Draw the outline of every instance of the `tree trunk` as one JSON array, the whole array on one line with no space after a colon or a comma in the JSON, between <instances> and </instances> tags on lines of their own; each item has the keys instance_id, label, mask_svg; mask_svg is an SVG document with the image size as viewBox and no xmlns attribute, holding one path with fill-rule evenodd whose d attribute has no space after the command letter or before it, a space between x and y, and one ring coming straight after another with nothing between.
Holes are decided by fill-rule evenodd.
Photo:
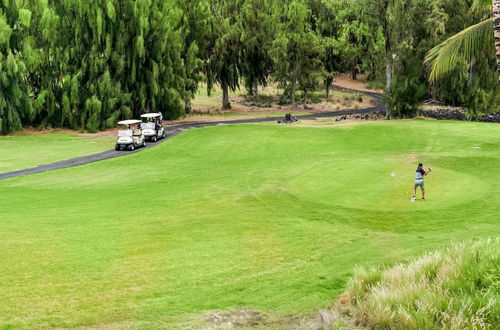
<instances>
[{"instance_id":1,"label":"tree trunk","mask_svg":"<svg viewBox=\"0 0 500 330\"><path fill-rule=\"evenodd\" d=\"M253 95L255 99L258 99L259 97L259 85L257 80L255 80L253 88Z\"/></svg>"},{"instance_id":2,"label":"tree trunk","mask_svg":"<svg viewBox=\"0 0 500 330\"><path fill-rule=\"evenodd\" d=\"M326 98L328 99L330 95L330 88L332 83L332 79L331 78L327 78L326 80L325 78L325 88Z\"/></svg>"},{"instance_id":3,"label":"tree trunk","mask_svg":"<svg viewBox=\"0 0 500 330\"><path fill-rule=\"evenodd\" d=\"M494 37L496 49L497 69L498 75L500 81L500 0L493 0L493 7L494 29Z\"/></svg>"},{"instance_id":4,"label":"tree trunk","mask_svg":"<svg viewBox=\"0 0 500 330\"><path fill-rule=\"evenodd\" d=\"M387 12L389 7L389 1L385 0L383 4L383 13L385 18L383 24L383 32L385 40L386 65L386 88L385 93L388 97L390 94L390 89L392 82L393 65L392 60L391 42L390 37L389 24L387 16ZM386 105L386 114L385 119L391 119L391 112L390 108Z\"/></svg>"},{"instance_id":5,"label":"tree trunk","mask_svg":"<svg viewBox=\"0 0 500 330\"><path fill-rule=\"evenodd\" d=\"M303 104L303 108L305 111L308 107L307 106L308 101L308 97L307 90L304 90Z\"/></svg>"},{"instance_id":6,"label":"tree trunk","mask_svg":"<svg viewBox=\"0 0 500 330\"><path fill-rule=\"evenodd\" d=\"M231 109L231 106L229 98L229 88L226 82L221 84L223 94L222 97L222 108L223 110L227 110Z\"/></svg>"},{"instance_id":7,"label":"tree trunk","mask_svg":"<svg viewBox=\"0 0 500 330\"><path fill-rule=\"evenodd\" d=\"M191 113L192 109L191 101L192 100L189 99L185 100L185 113L187 114Z\"/></svg>"},{"instance_id":8,"label":"tree trunk","mask_svg":"<svg viewBox=\"0 0 500 330\"><path fill-rule=\"evenodd\" d=\"M392 62L390 58L388 58L386 64L386 94L389 95L391 87L393 74L393 66ZM385 119L390 119L391 117L391 112L389 107L385 107L387 108L386 112L386 116Z\"/></svg>"},{"instance_id":9,"label":"tree trunk","mask_svg":"<svg viewBox=\"0 0 500 330\"><path fill-rule=\"evenodd\" d=\"M296 85L296 65L295 65L292 73L292 77L291 94L291 99L292 109L296 109L297 108L295 99Z\"/></svg>"},{"instance_id":10,"label":"tree trunk","mask_svg":"<svg viewBox=\"0 0 500 330\"><path fill-rule=\"evenodd\" d=\"M391 88L392 82L393 71L392 62L389 58L386 63L386 92L389 92Z\"/></svg>"},{"instance_id":11,"label":"tree trunk","mask_svg":"<svg viewBox=\"0 0 500 330\"><path fill-rule=\"evenodd\" d=\"M357 59L354 59L351 66L351 79L353 80L357 80Z\"/></svg>"}]
</instances>

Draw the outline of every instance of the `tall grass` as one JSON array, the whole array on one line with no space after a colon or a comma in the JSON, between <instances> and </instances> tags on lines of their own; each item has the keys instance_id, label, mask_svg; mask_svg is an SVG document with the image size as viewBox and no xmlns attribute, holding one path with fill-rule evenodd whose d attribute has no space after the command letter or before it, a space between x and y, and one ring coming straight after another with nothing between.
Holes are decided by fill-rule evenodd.
<instances>
[{"instance_id":1,"label":"tall grass","mask_svg":"<svg viewBox=\"0 0 500 330\"><path fill-rule=\"evenodd\" d=\"M360 325L380 329L493 329L500 325L500 238L458 243L444 250L431 253L413 261L408 264L401 264L388 269L357 269L344 297L344 310L357 320Z\"/></svg>"}]
</instances>

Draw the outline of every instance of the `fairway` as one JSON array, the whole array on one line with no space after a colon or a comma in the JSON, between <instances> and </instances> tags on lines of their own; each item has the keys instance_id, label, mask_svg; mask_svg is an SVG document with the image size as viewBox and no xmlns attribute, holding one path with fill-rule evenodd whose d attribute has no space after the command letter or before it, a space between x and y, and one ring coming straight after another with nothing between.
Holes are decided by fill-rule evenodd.
<instances>
[{"instance_id":1,"label":"fairway","mask_svg":"<svg viewBox=\"0 0 500 330\"><path fill-rule=\"evenodd\" d=\"M112 137L83 137L73 133L57 132L26 135L10 136L0 136L0 173L28 168L68 159L100 152L113 149L116 138Z\"/></svg>"},{"instance_id":2,"label":"fairway","mask_svg":"<svg viewBox=\"0 0 500 330\"><path fill-rule=\"evenodd\" d=\"M500 235L500 128L498 124L409 120L341 124L321 127L291 126L272 124L235 125L193 129L149 149L122 157L63 170L0 181L0 269L0 325L28 328L93 326L111 328L137 327L148 328L181 326L207 311L247 307L275 315L307 315L331 303L343 290L356 265L392 264L459 240ZM409 202L416 166L423 159L435 170L426 179L427 201ZM7 167L16 170L13 160ZM19 168L28 166L20 160Z\"/></svg>"}]
</instances>

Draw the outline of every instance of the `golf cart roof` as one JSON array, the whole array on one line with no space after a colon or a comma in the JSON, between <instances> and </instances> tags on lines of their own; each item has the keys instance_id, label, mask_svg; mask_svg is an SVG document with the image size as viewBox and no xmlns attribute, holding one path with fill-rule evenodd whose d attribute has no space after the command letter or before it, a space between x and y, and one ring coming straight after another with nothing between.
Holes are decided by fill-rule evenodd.
<instances>
[{"instance_id":1,"label":"golf cart roof","mask_svg":"<svg viewBox=\"0 0 500 330\"><path fill-rule=\"evenodd\" d=\"M118 122L118 125L130 125L139 124L142 122L139 120L126 120Z\"/></svg>"},{"instance_id":2,"label":"golf cart roof","mask_svg":"<svg viewBox=\"0 0 500 330\"><path fill-rule=\"evenodd\" d=\"M162 116L162 114L160 113L149 113L141 115L141 118L156 118Z\"/></svg>"}]
</instances>

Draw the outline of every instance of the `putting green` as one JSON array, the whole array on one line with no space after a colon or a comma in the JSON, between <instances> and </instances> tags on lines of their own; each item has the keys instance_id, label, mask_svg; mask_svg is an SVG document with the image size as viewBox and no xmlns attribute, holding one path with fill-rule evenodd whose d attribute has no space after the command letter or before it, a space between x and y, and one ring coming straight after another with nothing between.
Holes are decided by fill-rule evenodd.
<instances>
[{"instance_id":1,"label":"putting green","mask_svg":"<svg viewBox=\"0 0 500 330\"><path fill-rule=\"evenodd\" d=\"M359 158L330 161L320 164L290 182L291 191L301 199L309 200L339 206L371 210L394 210L411 212L417 210L425 210L439 208L446 208L483 198L489 193L489 183L477 176L448 168L434 167L432 172L426 177L427 201L420 201L420 188L417 189L417 203L410 203L410 198L413 194L413 184L412 180L418 160L418 156L409 157L405 153L394 157L391 161Z\"/></svg>"},{"instance_id":2,"label":"putting green","mask_svg":"<svg viewBox=\"0 0 500 330\"><path fill-rule=\"evenodd\" d=\"M329 304L343 291L355 265L392 264L463 239L500 235L500 126L496 124L423 121L381 121L313 127L294 125L240 125L193 129L150 149L97 163L0 181L0 270L0 327L38 328L42 327L167 328L189 324L194 317L208 311L247 307L278 315L305 315ZM435 170L426 180L428 201L410 203L408 194L414 179L416 163L423 157Z\"/></svg>"}]
</instances>

